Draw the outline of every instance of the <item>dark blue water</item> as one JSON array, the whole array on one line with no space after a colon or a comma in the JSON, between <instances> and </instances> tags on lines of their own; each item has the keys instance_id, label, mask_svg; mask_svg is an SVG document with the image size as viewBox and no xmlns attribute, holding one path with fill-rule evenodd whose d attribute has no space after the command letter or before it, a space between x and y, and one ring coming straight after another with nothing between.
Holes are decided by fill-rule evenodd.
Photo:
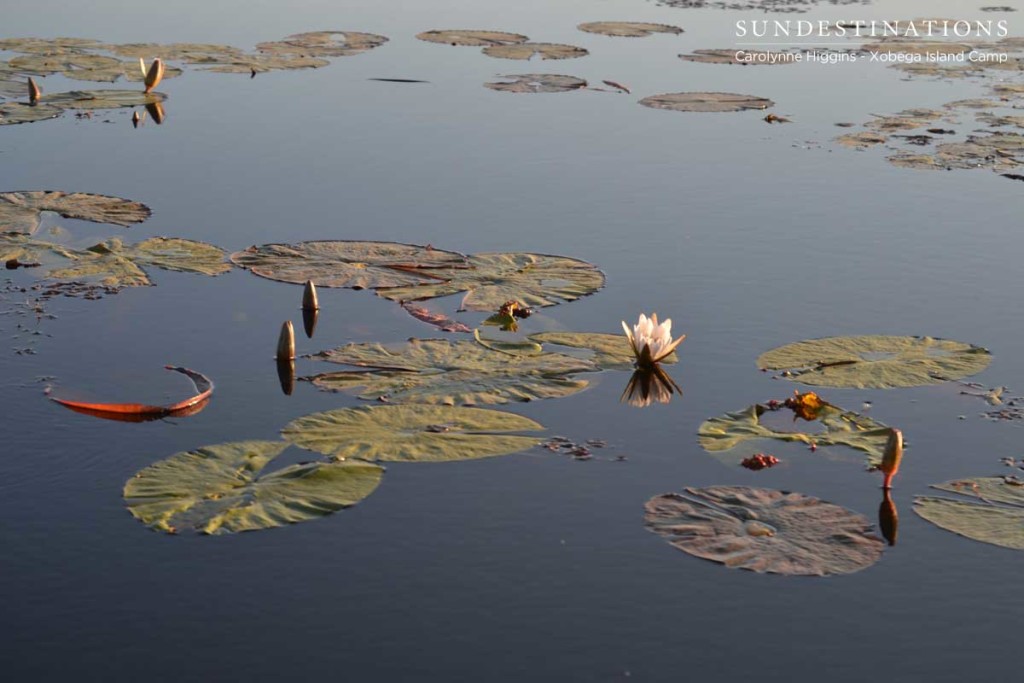
<instances>
[{"instance_id":1,"label":"dark blue water","mask_svg":"<svg viewBox=\"0 0 1024 683\"><path fill-rule=\"evenodd\" d=\"M609 283L597 296L545 310L528 324L546 328L616 332L620 321L654 309L688 335L672 374L685 390L680 401L640 411L617 402L627 374L602 373L578 396L511 408L572 439L608 439L608 455L581 463L542 450L461 464L391 464L378 492L351 510L290 528L224 537L172 537L147 531L124 510L120 488L135 471L178 451L226 441L269 438L296 416L359 402L300 384L292 396L282 395L271 357L281 321L299 319L300 289L236 271L215 279L157 272L157 285L96 301L52 300L32 356L15 355L14 320L0 317L0 415L0 520L3 669L9 680L264 680L330 678L373 681L670 680L685 676L720 681L1006 680L1016 671L1012 645L1021 607L1018 553L957 538L914 517L910 503L933 482L1003 472L1000 458L1020 455L1021 425L980 420L985 404L952 385L888 391L825 390L824 398L853 409L870 399L875 419L902 428L911 444L893 494L901 516L899 544L865 572L822 580L765 576L725 569L680 553L643 528L643 502L684 486L739 484L799 490L874 516L882 493L857 456L824 460L797 446L772 445L785 465L757 473L724 466L697 446L695 433L701 420L794 390L755 369L757 355L789 340L844 334L928 334L990 347L995 359L978 381L1023 391L1021 184L984 172L927 173L892 168L875 152L830 151L835 122L983 95L982 83L902 82L897 72L870 64L745 68L681 63L678 52L731 46L734 20L759 14L673 9L639 1L169 3L157 8L102 1L81 6L38 1L6 3L2 36L71 35L121 42L189 40L248 46L298 31L333 29L381 32L391 43L319 70L239 77L191 71L160 86L168 95L166 124L133 130L124 111L80 123L72 118L0 129L0 190L55 189L113 194L146 202L155 215L126 236L172 235L210 241L232 250L268 241L383 238L467 251L514 250L567 254L597 263ZM79 416L45 400L39 376L55 376L58 388L99 399L160 401L180 396L188 384L160 368L169 363L201 369L218 382L211 406L192 418L131 425ZM436 336L393 304L363 291L320 292L323 309L315 340L298 339L302 353L345 343ZM525 65L413 39L422 29L497 28L590 48L586 59ZM707 89L769 96L794 123L769 127L758 114L691 115L640 108L636 100L651 93ZM481 87L495 75L538 70L625 82L634 94L508 95ZM575 31L579 22L613 19L676 23L686 34L621 41ZM850 10L855 18L949 16L963 3L880 2ZM54 218L86 244L126 231ZM847 11L821 5L809 18L847 19ZM83 86L49 77L47 92ZM427 84L381 83L372 77L425 79ZM321 368L300 360L299 374Z\"/></svg>"}]
</instances>

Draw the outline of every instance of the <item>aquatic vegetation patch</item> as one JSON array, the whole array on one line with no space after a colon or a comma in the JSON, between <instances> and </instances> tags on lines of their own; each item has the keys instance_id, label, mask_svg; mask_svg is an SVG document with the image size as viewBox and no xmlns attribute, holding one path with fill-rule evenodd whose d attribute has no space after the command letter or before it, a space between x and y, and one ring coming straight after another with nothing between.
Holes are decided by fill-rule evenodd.
<instances>
[{"instance_id":1,"label":"aquatic vegetation patch","mask_svg":"<svg viewBox=\"0 0 1024 683\"><path fill-rule=\"evenodd\" d=\"M446 44L453 46L476 46L480 47L524 43L530 39L526 36L519 34L499 31L481 30L432 30L419 33L416 38L423 41Z\"/></svg>"},{"instance_id":2,"label":"aquatic vegetation patch","mask_svg":"<svg viewBox=\"0 0 1024 683\"><path fill-rule=\"evenodd\" d=\"M667 493L650 499L645 505L645 526L651 531L666 539L672 546L688 554L733 568L757 572L796 576L823 576L849 574L869 567L881 558L885 543L872 533L872 523L861 514L805 494L760 488L733 486L714 486L703 488L687 488L681 493Z\"/></svg>"},{"instance_id":3,"label":"aquatic vegetation patch","mask_svg":"<svg viewBox=\"0 0 1024 683\"><path fill-rule=\"evenodd\" d=\"M640 104L652 108L686 112L733 112L749 110L763 110L775 105L770 99L732 93L710 92L678 92L651 96L640 100Z\"/></svg>"},{"instance_id":4,"label":"aquatic vegetation patch","mask_svg":"<svg viewBox=\"0 0 1024 683\"><path fill-rule=\"evenodd\" d=\"M397 405L338 409L304 416L292 421L281 430L282 438L296 445L329 456L334 459L397 462L446 462L498 456L530 449L540 442L539 437L517 435L512 433L544 430L543 426L532 420L512 413L476 408L418 405Z\"/></svg>"},{"instance_id":5,"label":"aquatic vegetation patch","mask_svg":"<svg viewBox=\"0 0 1024 683\"><path fill-rule=\"evenodd\" d=\"M586 350L593 353L587 358L602 370L633 371L635 359L633 351L627 338L620 334L581 332L543 332L530 335L529 339L535 342ZM677 359L674 353L662 361L666 363L674 363Z\"/></svg>"},{"instance_id":6,"label":"aquatic vegetation patch","mask_svg":"<svg viewBox=\"0 0 1024 683\"><path fill-rule=\"evenodd\" d=\"M321 374L304 378L325 390L355 392L360 398L398 403L419 403L435 405L491 405L562 397L574 394L587 387L588 382L572 375L598 370L591 361L562 354L513 355L490 349L474 341L422 340L413 339L401 345L388 347L377 343L352 344L314 354L311 358L361 369Z\"/></svg>"},{"instance_id":7,"label":"aquatic vegetation patch","mask_svg":"<svg viewBox=\"0 0 1024 683\"><path fill-rule=\"evenodd\" d=\"M485 83L485 87L498 91L518 93L542 93L565 92L581 89L587 87L587 81L573 76L553 74L516 74L500 76L506 81L491 82Z\"/></svg>"},{"instance_id":8,"label":"aquatic vegetation patch","mask_svg":"<svg viewBox=\"0 0 1024 683\"><path fill-rule=\"evenodd\" d=\"M372 463L353 461L299 463L265 474L266 467L288 447L288 442L244 441L214 445L179 453L140 470L124 487L123 496L130 513L151 529L168 533L190 531L206 534L223 534L272 528L319 518L356 504L371 494L380 483L385 469Z\"/></svg>"},{"instance_id":9,"label":"aquatic vegetation patch","mask_svg":"<svg viewBox=\"0 0 1024 683\"><path fill-rule=\"evenodd\" d=\"M914 511L923 518L939 527L970 539L989 544L1016 550L1024 550L1024 482L1011 475L1002 477L983 477L951 481L931 487L955 496L916 496L914 502Z\"/></svg>"},{"instance_id":10,"label":"aquatic vegetation patch","mask_svg":"<svg viewBox=\"0 0 1024 683\"><path fill-rule=\"evenodd\" d=\"M675 26L664 24L641 22L630 22L601 21L581 23L576 27L581 31L615 37L647 37L658 33L667 34L680 34L684 32L682 28Z\"/></svg>"},{"instance_id":11,"label":"aquatic vegetation patch","mask_svg":"<svg viewBox=\"0 0 1024 683\"><path fill-rule=\"evenodd\" d=\"M520 60L529 60L536 56L543 60L556 60L578 58L586 56L590 53L586 49L575 46L563 44L525 42L523 43L512 43L488 46L483 49L483 54L496 58Z\"/></svg>"},{"instance_id":12,"label":"aquatic vegetation patch","mask_svg":"<svg viewBox=\"0 0 1024 683\"><path fill-rule=\"evenodd\" d=\"M867 335L814 339L788 344L766 352L757 359L757 366L763 370L781 371L780 377L814 386L862 388L891 388L936 384L973 375L985 369L991 361L991 353L986 349L967 343L930 337Z\"/></svg>"},{"instance_id":13,"label":"aquatic vegetation patch","mask_svg":"<svg viewBox=\"0 0 1024 683\"><path fill-rule=\"evenodd\" d=\"M68 193L60 191L20 191L0 193L0 233L10 232L32 234L38 229L42 212L53 212L64 218L129 227L150 218L151 210L140 202L110 196L87 193Z\"/></svg>"},{"instance_id":14,"label":"aquatic vegetation patch","mask_svg":"<svg viewBox=\"0 0 1024 683\"><path fill-rule=\"evenodd\" d=\"M794 53L775 51L741 50L732 49L696 49L691 53L677 55L681 60L709 64L750 65L777 65L794 63Z\"/></svg>"}]
</instances>

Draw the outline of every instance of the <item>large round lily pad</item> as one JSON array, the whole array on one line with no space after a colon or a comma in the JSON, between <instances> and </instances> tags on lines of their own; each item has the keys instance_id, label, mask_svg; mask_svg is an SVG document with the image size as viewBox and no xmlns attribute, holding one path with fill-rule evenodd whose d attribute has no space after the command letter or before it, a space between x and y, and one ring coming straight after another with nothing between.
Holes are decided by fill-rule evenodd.
<instances>
[{"instance_id":1,"label":"large round lily pad","mask_svg":"<svg viewBox=\"0 0 1024 683\"><path fill-rule=\"evenodd\" d=\"M44 95L39 101L40 103L67 109L76 109L93 110L143 106L163 102L166 98L165 94L157 92L144 93L140 90L120 90L109 89L105 90L73 91Z\"/></svg>"},{"instance_id":2,"label":"large round lily pad","mask_svg":"<svg viewBox=\"0 0 1024 683\"><path fill-rule=\"evenodd\" d=\"M355 458L373 461L441 462L474 459L508 454L532 448L539 442L538 437L513 435L512 432L543 430L543 426L529 419L512 413L475 408L415 405L401 405L337 409L305 416L290 422L281 432L284 439L302 447L339 459Z\"/></svg>"},{"instance_id":3,"label":"large round lily pad","mask_svg":"<svg viewBox=\"0 0 1024 683\"><path fill-rule=\"evenodd\" d=\"M0 232L18 232L31 234L39 227L41 212L54 212L65 218L117 225L125 227L145 221L151 214L151 209L139 202L110 196L84 193L68 193L60 191L21 191L0 193Z\"/></svg>"},{"instance_id":4,"label":"large round lily pad","mask_svg":"<svg viewBox=\"0 0 1024 683\"><path fill-rule=\"evenodd\" d=\"M565 44L524 42L520 43L504 44L488 46L483 49L483 53L488 56L497 58L521 60L528 60L538 55L542 60L557 60L583 57L589 54L587 49Z\"/></svg>"},{"instance_id":5,"label":"large round lily pad","mask_svg":"<svg viewBox=\"0 0 1024 683\"><path fill-rule=\"evenodd\" d=\"M125 484L123 495L130 513L152 529L172 533L188 530L206 534L222 534L271 528L322 517L357 503L371 494L379 484L384 470L379 466L365 462L317 462L297 464L263 475L264 468L290 444L280 442L246 441L215 445L177 454L143 469Z\"/></svg>"},{"instance_id":6,"label":"large round lily pad","mask_svg":"<svg viewBox=\"0 0 1024 683\"><path fill-rule=\"evenodd\" d=\"M230 270L231 265L225 261L225 252L219 248L206 243L178 238L155 237L135 244L124 244L120 239L113 239L76 254L74 263L66 267L48 271L47 278L81 281L95 281L107 287L123 287L152 286L152 282L144 269L147 265L166 270L215 276Z\"/></svg>"},{"instance_id":7,"label":"large round lily pad","mask_svg":"<svg viewBox=\"0 0 1024 683\"><path fill-rule=\"evenodd\" d=\"M481 30L431 30L417 34L417 38L424 41L447 44L455 46L484 46L502 45L527 42L529 38L524 35L499 31Z\"/></svg>"},{"instance_id":8,"label":"large round lily pad","mask_svg":"<svg viewBox=\"0 0 1024 683\"><path fill-rule=\"evenodd\" d=\"M852 573L869 567L880 559L885 546L883 541L871 532L872 526L867 518L855 512L804 494L767 489L735 486L715 486L704 488L687 488L684 493L670 493L652 498L645 506L645 522L648 529L664 537L673 546L691 555L730 567L758 572L797 576L826 576Z\"/></svg>"},{"instance_id":9,"label":"large round lily pad","mask_svg":"<svg viewBox=\"0 0 1024 683\"><path fill-rule=\"evenodd\" d=\"M915 498L914 509L917 514L937 526L970 539L1002 547L1024 551L1024 483L1012 477L988 477L953 481L932 486L939 490L959 495L955 498L930 496L919 496Z\"/></svg>"},{"instance_id":10,"label":"large round lily pad","mask_svg":"<svg viewBox=\"0 0 1024 683\"><path fill-rule=\"evenodd\" d=\"M586 87L587 81L573 76L552 74L518 74L501 76L507 81L484 83L485 87L499 91L519 93L541 93L566 92Z\"/></svg>"},{"instance_id":11,"label":"large round lily pad","mask_svg":"<svg viewBox=\"0 0 1024 683\"><path fill-rule=\"evenodd\" d=\"M759 97L732 93L710 92L680 92L651 96L640 100L640 104L652 108L688 112L731 112L749 110L763 110L773 106L774 102L768 99Z\"/></svg>"},{"instance_id":12,"label":"large round lily pad","mask_svg":"<svg viewBox=\"0 0 1024 683\"><path fill-rule=\"evenodd\" d=\"M489 349L473 341L421 340L413 339L403 345L389 348L377 343L351 344L316 354L311 358L368 369L321 374L308 379L325 390L358 392L360 398L374 400L383 397L390 402L456 405L490 405L568 396L584 389L589 383L571 375L598 369L592 362L562 354L512 355Z\"/></svg>"},{"instance_id":13,"label":"large round lily pad","mask_svg":"<svg viewBox=\"0 0 1024 683\"><path fill-rule=\"evenodd\" d=\"M577 28L582 31L616 37L646 37L657 33L674 34L680 34L684 32L682 28L665 24L641 22L624 22L602 21L600 22L590 22L578 24Z\"/></svg>"},{"instance_id":14,"label":"large round lily pad","mask_svg":"<svg viewBox=\"0 0 1024 683\"><path fill-rule=\"evenodd\" d=\"M387 287L378 291L379 296L401 302L428 299L465 292L459 309L468 310L497 311L506 301L515 300L529 307L547 307L566 301L572 301L598 291L604 284L604 274L591 263L568 257L529 253L485 253L471 255L467 260L468 268L432 271L433 274L444 279L414 286Z\"/></svg>"},{"instance_id":15,"label":"large round lily pad","mask_svg":"<svg viewBox=\"0 0 1024 683\"><path fill-rule=\"evenodd\" d=\"M315 31L291 35L280 41L266 42L257 44L257 49L264 52L300 55L316 57L339 57L357 55L385 44L389 39L384 36L370 33L346 31Z\"/></svg>"},{"instance_id":16,"label":"large round lily pad","mask_svg":"<svg viewBox=\"0 0 1024 683\"><path fill-rule=\"evenodd\" d=\"M39 103L31 104L20 102L6 102L0 104L0 125L12 125L35 122L55 118L61 115L65 111L61 107Z\"/></svg>"},{"instance_id":17,"label":"large round lily pad","mask_svg":"<svg viewBox=\"0 0 1024 683\"><path fill-rule=\"evenodd\" d=\"M447 278L452 269L465 266L465 256L431 247L387 242L359 241L310 241L293 244L269 244L254 246L231 255L231 259L236 265L251 270L254 274L274 280L298 284L311 280L319 287L341 287L358 289L421 284ZM445 274L434 276L434 272L442 269Z\"/></svg>"},{"instance_id":18,"label":"large round lily pad","mask_svg":"<svg viewBox=\"0 0 1024 683\"><path fill-rule=\"evenodd\" d=\"M70 76L77 71L122 69L123 63L119 59L95 54L68 52L54 54L28 54L13 58L9 63L12 68L27 74L44 76L57 73ZM138 71L138 65L134 70Z\"/></svg>"},{"instance_id":19,"label":"large round lily pad","mask_svg":"<svg viewBox=\"0 0 1024 683\"><path fill-rule=\"evenodd\" d=\"M697 430L700 446L728 464L739 464L749 453L738 447L752 441L767 439L789 442L813 443L820 447L833 446L846 446L866 453L868 466L880 465L891 430L885 425L865 416L822 402L822 408L818 411L815 421L820 425L821 431L789 431L776 429L762 423L762 417L768 412L768 408L756 403L741 411L728 413L705 421Z\"/></svg>"},{"instance_id":20,"label":"large round lily pad","mask_svg":"<svg viewBox=\"0 0 1024 683\"><path fill-rule=\"evenodd\" d=\"M985 369L991 361L991 354L987 349L962 342L928 337L869 335L865 336L833 337L796 342L768 351L757 359L758 368L782 372L782 376L808 385L857 388L890 388L936 384L973 375Z\"/></svg>"},{"instance_id":21,"label":"large round lily pad","mask_svg":"<svg viewBox=\"0 0 1024 683\"><path fill-rule=\"evenodd\" d=\"M589 359L603 370L633 370L636 359L628 340L623 334L616 334L584 332L544 332L530 335L529 339L535 342L588 350L593 354ZM679 359L674 352L660 362L673 363Z\"/></svg>"}]
</instances>

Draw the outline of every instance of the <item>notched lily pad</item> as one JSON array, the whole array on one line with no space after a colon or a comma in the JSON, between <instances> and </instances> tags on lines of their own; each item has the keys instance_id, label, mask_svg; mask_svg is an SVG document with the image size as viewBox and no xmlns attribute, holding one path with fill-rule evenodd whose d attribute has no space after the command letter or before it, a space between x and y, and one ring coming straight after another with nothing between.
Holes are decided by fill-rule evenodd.
<instances>
[{"instance_id":1,"label":"notched lily pad","mask_svg":"<svg viewBox=\"0 0 1024 683\"><path fill-rule=\"evenodd\" d=\"M525 42L521 43L494 45L483 48L483 53L491 57L507 59L524 60L529 60L535 56L539 56L543 60L557 60L583 57L589 54L586 49L566 44L543 43Z\"/></svg>"},{"instance_id":2,"label":"notched lily pad","mask_svg":"<svg viewBox=\"0 0 1024 683\"><path fill-rule=\"evenodd\" d=\"M799 442L821 446L845 446L866 453L869 466L878 466L881 462L890 432L889 428L869 417L852 412L823 401L813 420L822 427L820 431L786 431L770 427L762 423L762 417L772 411L760 404L754 404L743 410L712 418L701 424L698 430L698 435L700 446L729 464L739 464L748 453L736 448L750 441L769 439L787 442Z\"/></svg>"},{"instance_id":3,"label":"notched lily pad","mask_svg":"<svg viewBox=\"0 0 1024 683\"><path fill-rule=\"evenodd\" d=\"M519 93L541 93L566 92L583 88L587 86L586 80L567 75L545 74L516 74L500 76L507 81L484 83L485 87L499 91Z\"/></svg>"},{"instance_id":4,"label":"notched lily pad","mask_svg":"<svg viewBox=\"0 0 1024 683\"><path fill-rule=\"evenodd\" d=\"M31 234L39 227L41 212L53 212L65 218L127 227L145 221L151 214L151 209L139 202L110 196L86 193L67 193L59 191L20 191L0 193L0 232L17 232Z\"/></svg>"},{"instance_id":5,"label":"notched lily pad","mask_svg":"<svg viewBox=\"0 0 1024 683\"><path fill-rule=\"evenodd\" d=\"M322 374L305 378L324 390L355 392L360 398L371 400L383 398L390 402L454 405L491 405L568 396L584 389L589 383L571 375L598 369L592 362L562 354L550 353L517 356L494 351L472 341L422 340L414 339L400 346L386 347L377 343L351 344L316 354L311 358L363 369Z\"/></svg>"},{"instance_id":6,"label":"notched lily pad","mask_svg":"<svg viewBox=\"0 0 1024 683\"><path fill-rule=\"evenodd\" d=\"M317 462L296 464L265 474L262 470L290 444L280 442L247 441L215 445L177 454L143 469L125 484L123 495L128 509L134 517L154 530L172 533L191 531L207 534L222 534L272 528L319 518L356 504L371 494L379 484L384 470L379 466L365 462Z\"/></svg>"},{"instance_id":7,"label":"notched lily pad","mask_svg":"<svg viewBox=\"0 0 1024 683\"><path fill-rule=\"evenodd\" d=\"M973 375L985 369L991 361L991 354L987 349L962 342L928 337L869 335L865 336L836 337L808 340L785 345L762 354L757 361L758 367L764 370L782 371L782 377L814 386L861 388L891 388L936 384Z\"/></svg>"},{"instance_id":8,"label":"notched lily pad","mask_svg":"<svg viewBox=\"0 0 1024 683\"><path fill-rule=\"evenodd\" d=\"M529 339L535 342L588 350L594 353L589 359L603 370L625 370L632 371L636 360L629 342L624 335L616 334L585 332L545 332L530 335ZM668 364L677 362L678 358L674 352L660 362Z\"/></svg>"},{"instance_id":9,"label":"notched lily pad","mask_svg":"<svg viewBox=\"0 0 1024 683\"><path fill-rule=\"evenodd\" d=\"M640 100L640 104L652 108L688 112L731 112L749 110L763 110L775 105L773 101L765 98L731 93L709 92L680 92L651 96Z\"/></svg>"},{"instance_id":10,"label":"notched lily pad","mask_svg":"<svg viewBox=\"0 0 1024 683\"><path fill-rule=\"evenodd\" d=\"M885 546L883 541L872 533L872 524L866 517L843 507L803 494L768 489L736 486L716 486L703 488L686 488L684 493L670 493L652 498L645 506L645 524L649 530L663 537L674 547L688 554L733 568L793 576L823 576L853 573L869 567L880 559Z\"/></svg>"},{"instance_id":11,"label":"notched lily pad","mask_svg":"<svg viewBox=\"0 0 1024 683\"><path fill-rule=\"evenodd\" d=\"M665 24L638 22L613 22L603 21L601 22L590 22L578 24L577 28L582 31L616 37L646 37L657 33L674 34L680 34L684 32L682 28Z\"/></svg>"},{"instance_id":12,"label":"notched lily pad","mask_svg":"<svg viewBox=\"0 0 1024 683\"><path fill-rule=\"evenodd\" d=\"M939 527L973 540L1015 550L1024 550L1024 483L1013 477L986 477L947 482L931 487L952 494L957 494L956 498L932 496L916 496L914 502L914 511L920 516Z\"/></svg>"},{"instance_id":13,"label":"notched lily pad","mask_svg":"<svg viewBox=\"0 0 1024 683\"><path fill-rule=\"evenodd\" d=\"M511 413L487 409L415 405L400 405L338 409L304 416L289 423L281 432L284 439L301 447L341 460L354 459L395 462L439 462L475 459L503 455L529 449L539 443L539 437L515 435L511 433L544 430L543 426L527 418Z\"/></svg>"},{"instance_id":14,"label":"notched lily pad","mask_svg":"<svg viewBox=\"0 0 1024 683\"><path fill-rule=\"evenodd\" d=\"M438 281L412 286L388 287L377 290L380 296L400 302L428 299L465 292L459 310L495 311L508 301L514 300L532 308L551 306L564 301L572 301L598 291L604 284L604 274L592 264L569 257L529 253L484 253L468 256L465 267L432 271Z\"/></svg>"},{"instance_id":15,"label":"notched lily pad","mask_svg":"<svg viewBox=\"0 0 1024 683\"><path fill-rule=\"evenodd\" d=\"M311 279L317 287L330 287L359 289L421 284L446 279L453 269L466 267L465 257L457 253L415 245L387 242L363 241L311 241L294 244L269 244L253 246L231 255L232 262L262 277L283 282L302 284ZM443 274L434 274L443 270Z\"/></svg>"},{"instance_id":16,"label":"notched lily pad","mask_svg":"<svg viewBox=\"0 0 1024 683\"><path fill-rule=\"evenodd\" d=\"M530 39L526 36L514 33L484 30L432 30L416 34L418 39L429 42L440 43L456 46L475 46L484 47L488 46L524 43Z\"/></svg>"},{"instance_id":17,"label":"notched lily pad","mask_svg":"<svg viewBox=\"0 0 1024 683\"><path fill-rule=\"evenodd\" d=\"M48 278L83 281L96 281L107 287L149 286L153 284L144 269L147 265L166 270L215 276L230 270L231 265L225 261L225 251L206 243L178 238L155 237L135 244L125 244L117 238L91 247L70 266L49 271Z\"/></svg>"}]
</instances>

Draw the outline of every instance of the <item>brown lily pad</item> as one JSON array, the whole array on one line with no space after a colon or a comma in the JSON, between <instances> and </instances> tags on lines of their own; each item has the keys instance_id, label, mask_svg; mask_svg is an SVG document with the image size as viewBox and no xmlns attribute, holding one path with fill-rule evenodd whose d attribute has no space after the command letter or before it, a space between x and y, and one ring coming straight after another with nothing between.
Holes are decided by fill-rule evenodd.
<instances>
[{"instance_id":1,"label":"brown lily pad","mask_svg":"<svg viewBox=\"0 0 1024 683\"><path fill-rule=\"evenodd\" d=\"M775 105L770 99L732 93L710 92L680 92L651 96L640 100L640 104L652 108L688 112L732 112L750 110L763 110Z\"/></svg>"},{"instance_id":2,"label":"brown lily pad","mask_svg":"<svg viewBox=\"0 0 1024 683\"><path fill-rule=\"evenodd\" d=\"M139 202L110 196L84 193L67 193L59 191L23 191L0 193L0 232L14 232L31 234L38 228L41 212L53 212L65 218L116 225L125 227L145 221L151 214L151 209Z\"/></svg>"},{"instance_id":3,"label":"brown lily pad","mask_svg":"<svg viewBox=\"0 0 1024 683\"><path fill-rule=\"evenodd\" d=\"M741 50L733 49L698 49L689 54L680 54L679 58L685 61L712 64L726 64L747 66L752 65L777 65L794 63L797 55L794 53L775 51Z\"/></svg>"},{"instance_id":4,"label":"brown lily pad","mask_svg":"<svg viewBox=\"0 0 1024 683\"><path fill-rule=\"evenodd\" d=\"M583 57L589 54L586 49L566 44L542 43L527 42L525 43L493 45L484 48L483 53L488 56L497 58L521 60L529 60L538 55L542 60L557 60Z\"/></svg>"},{"instance_id":5,"label":"brown lily pad","mask_svg":"<svg viewBox=\"0 0 1024 683\"><path fill-rule=\"evenodd\" d=\"M673 34L680 34L684 32L682 28L665 24L641 22L614 22L603 21L582 23L576 27L581 31L615 37L647 37L656 33Z\"/></svg>"},{"instance_id":6,"label":"brown lily pad","mask_svg":"<svg viewBox=\"0 0 1024 683\"><path fill-rule=\"evenodd\" d=\"M61 107L45 104L31 104L19 102L0 103L0 126L35 122L55 118L61 115L65 110Z\"/></svg>"},{"instance_id":7,"label":"brown lily pad","mask_svg":"<svg viewBox=\"0 0 1024 683\"><path fill-rule=\"evenodd\" d=\"M704 488L688 488L682 493L670 493L652 498L646 505L645 523L648 529L665 538L674 547L691 555L730 567L758 572L797 576L826 576L852 573L869 567L880 559L885 546L884 542L872 533L872 524L866 517L843 507L803 494L768 489L736 486L715 486Z\"/></svg>"},{"instance_id":8,"label":"brown lily pad","mask_svg":"<svg viewBox=\"0 0 1024 683\"><path fill-rule=\"evenodd\" d=\"M587 86L586 80L567 75L547 74L516 74L502 76L506 81L484 83L485 87L503 92L524 93L543 93L566 92L583 88Z\"/></svg>"},{"instance_id":9,"label":"brown lily pad","mask_svg":"<svg viewBox=\"0 0 1024 683\"><path fill-rule=\"evenodd\" d=\"M418 39L429 42L440 43L456 46L477 46L481 47L522 43L526 42L530 39L524 35L506 32L485 30L432 30L416 34Z\"/></svg>"}]
</instances>

